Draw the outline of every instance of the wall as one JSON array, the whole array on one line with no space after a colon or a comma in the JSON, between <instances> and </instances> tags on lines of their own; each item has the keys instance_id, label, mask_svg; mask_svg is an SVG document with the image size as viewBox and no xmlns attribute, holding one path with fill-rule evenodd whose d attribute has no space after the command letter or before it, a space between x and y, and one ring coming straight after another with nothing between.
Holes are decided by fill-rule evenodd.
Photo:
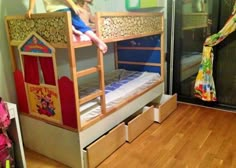
<instances>
[{"instance_id":1,"label":"wall","mask_svg":"<svg viewBox=\"0 0 236 168\"><path fill-rule=\"evenodd\" d=\"M28 5L28 0L1 0L0 3L1 12L0 13L0 31L1 29L0 37L1 41L0 46L0 95L4 100L12 102L16 102L16 99L14 82L12 70L11 63L9 55L7 39L5 31L4 17L8 15L18 15L23 14L26 12ZM45 11L44 10L42 6L42 2L38 1L37 0L36 10L41 12Z\"/></svg>"}]
</instances>

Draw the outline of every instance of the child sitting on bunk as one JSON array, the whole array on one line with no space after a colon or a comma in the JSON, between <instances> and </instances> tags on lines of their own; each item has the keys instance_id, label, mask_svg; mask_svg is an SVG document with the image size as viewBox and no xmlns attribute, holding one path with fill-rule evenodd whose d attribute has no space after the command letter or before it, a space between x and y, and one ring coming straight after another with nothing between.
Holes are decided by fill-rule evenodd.
<instances>
[{"instance_id":1,"label":"child sitting on bunk","mask_svg":"<svg viewBox=\"0 0 236 168\"><path fill-rule=\"evenodd\" d=\"M81 7L86 11L84 12L80 15L80 16L82 20L83 20L85 24L93 29L95 29L95 17L92 13L90 9L90 5L92 5L93 1L94 0L77 0L77 2L80 8Z\"/></svg>"},{"instance_id":2,"label":"child sitting on bunk","mask_svg":"<svg viewBox=\"0 0 236 168\"><path fill-rule=\"evenodd\" d=\"M81 7L75 4L73 0L43 0L45 7L47 12L64 11L69 11L71 12L72 20L72 28L73 32L79 35L81 35L80 31L81 32L88 36L99 48L103 53L106 53L108 48L106 44L92 31L92 29L83 22L80 17L80 13L81 14L86 11ZM30 18L34 8L36 0L28 0L30 1L29 6L29 8L26 14L26 16Z\"/></svg>"}]
</instances>

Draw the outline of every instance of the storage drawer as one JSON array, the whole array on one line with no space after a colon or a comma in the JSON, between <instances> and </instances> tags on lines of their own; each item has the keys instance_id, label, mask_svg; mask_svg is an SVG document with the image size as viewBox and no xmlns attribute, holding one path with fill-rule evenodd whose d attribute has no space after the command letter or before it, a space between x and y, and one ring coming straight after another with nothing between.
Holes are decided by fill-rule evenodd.
<instances>
[{"instance_id":1,"label":"storage drawer","mask_svg":"<svg viewBox=\"0 0 236 168\"><path fill-rule=\"evenodd\" d=\"M177 108L177 94L171 95L167 95L163 94L152 102L147 105L150 106L154 106L154 121L161 123L163 121Z\"/></svg>"},{"instance_id":2,"label":"storage drawer","mask_svg":"<svg viewBox=\"0 0 236 168\"><path fill-rule=\"evenodd\" d=\"M123 144L126 142L125 137L125 125L126 124L122 123L116 127L100 138L96 141L90 145L84 150L85 166L86 167L92 168L97 166L110 155Z\"/></svg>"},{"instance_id":3,"label":"storage drawer","mask_svg":"<svg viewBox=\"0 0 236 168\"><path fill-rule=\"evenodd\" d=\"M126 120L125 119L126 126L125 124L126 130L126 141L131 142L137 137L151 125L154 121L154 116L153 109L154 111L153 105L152 107L144 108L133 115Z\"/></svg>"}]
</instances>

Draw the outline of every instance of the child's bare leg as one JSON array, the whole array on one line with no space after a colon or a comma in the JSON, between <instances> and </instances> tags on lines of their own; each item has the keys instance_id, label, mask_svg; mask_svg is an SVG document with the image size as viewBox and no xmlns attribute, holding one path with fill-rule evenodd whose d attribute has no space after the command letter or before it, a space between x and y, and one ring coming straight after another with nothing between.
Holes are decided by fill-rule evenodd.
<instances>
[{"instance_id":1,"label":"child's bare leg","mask_svg":"<svg viewBox=\"0 0 236 168\"><path fill-rule=\"evenodd\" d=\"M78 35L82 35L83 33L82 32L78 30L72 25L72 30L74 34Z\"/></svg>"},{"instance_id":2,"label":"child's bare leg","mask_svg":"<svg viewBox=\"0 0 236 168\"><path fill-rule=\"evenodd\" d=\"M88 31L84 33L86 34L86 35L90 37L92 41L96 44L103 53L106 53L108 49L107 45L99 38L98 37L93 31Z\"/></svg>"}]
</instances>

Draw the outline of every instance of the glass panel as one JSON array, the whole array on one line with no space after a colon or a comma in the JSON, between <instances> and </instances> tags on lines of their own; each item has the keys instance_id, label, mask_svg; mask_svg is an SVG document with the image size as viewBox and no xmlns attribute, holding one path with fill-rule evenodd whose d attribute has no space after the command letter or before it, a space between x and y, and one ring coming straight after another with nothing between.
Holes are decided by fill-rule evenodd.
<instances>
[{"instance_id":1,"label":"glass panel","mask_svg":"<svg viewBox=\"0 0 236 168\"><path fill-rule=\"evenodd\" d=\"M227 38L214 48L215 54L216 52L215 63L215 69L214 73L215 77L216 90L218 102L227 106L232 106L236 107L236 95L235 97L236 89L236 73L235 69L236 65L236 32L232 32ZM225 24L232 12L234 3L235 3L235 0L223 0L225 1L221 1L221 5L220 10L221 11L219 27L222 28Z\"/></svg>"},{"instance_id":2,"label":"glass panel","mask_svg":"<svg viewBox=\"0 0 236 168\"><path fill-rule=\"evenodd\" d=\"M180 90L182 95L187 96L193 97L194 95L193 88L195 81L196 74L198 71L202 56L202 47L205 40L207 36L211 35L210 25L211 27L211 19L209 15L212 12L208 8L210 2L202 0L193 0L182 4L184 5L182 7L183 14L182 19L182 32L183 36L182 45L183 46L182 50L182 54L180 60L180 76L181 88Z\"/></svg>"},{"instance_id":3,"label":"glass panel","mask_svg":"<svg viewBox=\"0 0 236 168\"><path fill-rule=\"evenodd\" d=\"M202 54L203 44L206 38L211 35L214 31L214 26L217 26L218 22L216 18L213 18L213 16L218 16L213 13L218 9L213 6L218 3L212 0L184 0L182 1L177 1L175 9L176 9L175 30L175 38L174 61L174 91L177 92L179 97L195 99L194 94L194 88L195 80L200 64L202 58Z\"/></svg>"},{"instance_id":4,"label":"glass panel","mask_svg":"<svg viewBox=\"0 0 236 168\"><path fill-rule=\"evenodd\" d=\"M227 38L217 45L213 47L214 53L214 67L213 73L216 89L217 102L205 102L199 99L194 96L194 87L196 76L197 75L201 59L203 44L206 38L211 35L216 33L221 29L222 29L232 12L235 0L183 0L179 1L175 1L175 23L174 46L173 84L173 92L178 93L178 100L204 105L218 107L228 107L236 109L236 99L234 95L236 91L236 71L233 69L236 65L236 32L231 33Z\"/></svg>"}]
</instances>

